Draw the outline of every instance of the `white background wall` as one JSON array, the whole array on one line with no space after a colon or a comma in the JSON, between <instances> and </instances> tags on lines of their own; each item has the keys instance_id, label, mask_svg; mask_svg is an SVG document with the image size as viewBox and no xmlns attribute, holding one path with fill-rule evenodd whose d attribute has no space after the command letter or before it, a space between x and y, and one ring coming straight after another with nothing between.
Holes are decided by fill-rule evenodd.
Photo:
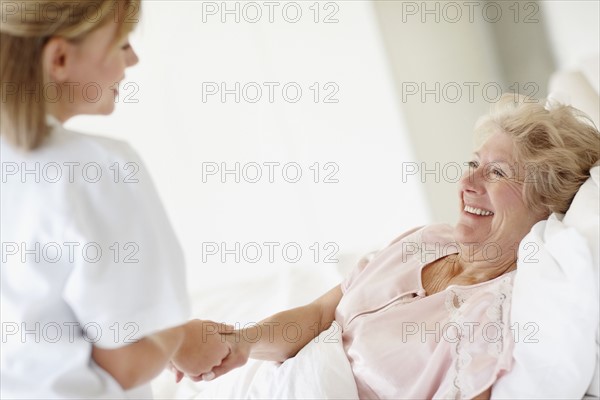
<instances>
[{"instance_id":1,"label":"white background wall","mask_svg":"<svg viewBox=\"0 0 600 400\"><path fill-rule=\"evenodd\" d=\"M351 265L360 254L380 247L407 229L432 222L421 184L415 180L402 183L402 163L415 162L370 2L358 1L335 2L336 8L320 3L319 22L315 23L312 2L300 2L303 17L296 23L287 22L282 15L283 4L274 10L274 23L269 22L267 7L262 7L263 19L251 24L242 17L238 23L228 14L224 24L219 15L203 14L203 7L222 4L197 1L145 1L142 22L132 41L142 62L128 72L125 81L135 85L122 88L119 109L110 117L80 117L69 122L68 126L89 132L103 133L131 142L147 163L186 252L192 294L233 278L297 266L322 274L330 273L337 265L323 262L325 255L332 253L344 266ZM296 162L302 168L302 179L297 183L285 182L278 167L274 183L268 183L266 175L258 183L236 182L230 174L222 184L220 176L210 176L204 184L201 171L205 162L226 163L231 169L235 163ZM202 242L248 243L279 242L274 264L269 262L265 253L259 263L234 262L231 255L224 264L217 255L202 260ZM230 90L237 83L255 82L264 88L263 98L254 104L229 94L223 103L218 95L201 100L205 82L225 83ZM322 96L334 91L323 86L330 81L340 89L333 97L338 103L315 102L310 86L318 81ZM281 245L298 242L304 254L297 264L287 263L281 254ZM282 98L281 86L296 82L303 90L300 100L294 104ZM339 168L333 178L339 183L323 183L325 173L333 172L335 167L323 168L328 161ZM279 82L272 104L263 82ZM314 183L314 171L308 168L317 162L321 165L320 183ZM321 250L316 264L311 247L317 241ZM331 13L338 23L323 23L323 18ZM247 9L247 18L255 18L255 10ZM288 20L295 17L294 9L288 9ZM123 102L128 95L138 103Z\"/></svg>"},{"instance_id":2,"label":"white background wall","mask_svg":"<svg viewBox=\"0 0 600 400\"><path fill-rule=\"evenodd\" d=\"M596 1L560 0L552 1L540 1L547 22L546 26L555 56L557 66L561 69L574 69L583 60L595 55L600 51L600 27L599 23L600 13L600 2Z\"/></svg>"}]
</instances>

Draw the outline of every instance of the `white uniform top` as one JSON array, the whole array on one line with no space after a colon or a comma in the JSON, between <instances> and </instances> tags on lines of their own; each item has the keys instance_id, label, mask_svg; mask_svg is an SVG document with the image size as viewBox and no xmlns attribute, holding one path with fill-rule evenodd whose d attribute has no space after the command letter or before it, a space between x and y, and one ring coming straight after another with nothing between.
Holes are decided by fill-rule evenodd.
<instances>
[{"instance_id":1,"label":"white uniform top","mask_svg":"<svg viewBox=\"0 0 600 400\"><path fill-rule=\"evenodd\" d=\"M126 393L110 375L96 365L91 358L92 344L104 348L118 348L156 331L184 323L189 315L183 254L150 177L138 155L126 143L106 138L82 134L66 130L55 120L49 119L53 131L44 145L32 152L22 152L0 139L0 151L2 167L1 200L1 238L2 242L1 289L2 346L1 353L1 398L98 398L151 397L150 384Z\"/></svg>"}]
</instances>

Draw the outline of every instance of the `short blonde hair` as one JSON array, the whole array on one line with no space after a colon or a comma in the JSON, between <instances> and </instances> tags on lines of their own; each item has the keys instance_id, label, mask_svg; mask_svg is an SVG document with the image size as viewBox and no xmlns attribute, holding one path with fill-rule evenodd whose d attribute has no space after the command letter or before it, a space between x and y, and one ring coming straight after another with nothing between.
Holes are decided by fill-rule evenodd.
<instances>
[{"instance_id":1,"label":"short blonde hair","mask_svg":"<svg viewBox=\"0 0 600 400\"><path fill-rule=\"evenodd\" d=\"M600 133L590 118L584 113L570 106L550 101L542 101L506 93L493 107L489 115L484 116L477 122L475 130L478 135L485 136L495 132L503 132L513 138L515 161L525 166L525 177L523 185L523 199L531 210L538 211L549 214L553 212L565 213L579 188L589 176L589 170L600 160Z\"/></svg>"},{"instance_id":2,"label":"short blonde hair","mask_svg":"<svg viewBox=\"0 0 600 400\"><path fill-rule=\"evenodd\" d=\"M140 6L140 0L57 0L11 1L1 0L0 5L0 115L0 132L11 144L26 150L31 150L39 146L50 131L46 121L47 103L44 87L48 79L44 74L42 63L43 48L51 37L62 37L73 42L81 41L87 35L111 21L119 24L115 43L133 30L136 24Z\"/></svg>"}]
</instances>

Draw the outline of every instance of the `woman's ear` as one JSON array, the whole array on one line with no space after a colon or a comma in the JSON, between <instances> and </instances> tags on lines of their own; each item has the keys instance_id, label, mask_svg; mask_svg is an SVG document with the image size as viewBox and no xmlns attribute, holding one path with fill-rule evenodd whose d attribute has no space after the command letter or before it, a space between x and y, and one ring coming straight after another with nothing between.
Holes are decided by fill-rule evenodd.
<instances>
[{"instance_id":1,"label":"woman's ear","mask_svg":"<svg viewBox=\"0 0 600 400\"><path fill-rule=\"evenodd\" d=\"M73 44L69 43L65 38L59 37L51 37L44 47L42 54L42 63L45 74L52 82L62 83L67 81L70 74L70 62L73 55Z\"/></svg>"}]
</instances>

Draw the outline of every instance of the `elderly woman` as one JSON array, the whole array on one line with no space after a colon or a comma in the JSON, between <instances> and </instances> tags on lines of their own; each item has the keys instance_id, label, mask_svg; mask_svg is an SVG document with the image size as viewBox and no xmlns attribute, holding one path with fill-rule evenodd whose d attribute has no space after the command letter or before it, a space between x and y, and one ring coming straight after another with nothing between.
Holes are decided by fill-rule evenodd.
<instances>
[{"instance_id":1,"label":"elderly woman","mask_svg":"<svg viewBox=\"0 0 600 400\"><path fill-rule=\"evenodd\" d=\"M204 376L204 380L214 378L246 362L248 357L282 362L291 357L335 320L342 328L343 348L350 363L360 398L420 398L445 397L460 398L489 397L492 386L500 375L511 368L512 337L509 316L512 283L517 268L517 257L535 259L535 254L517 254L520 242L536 222L545 219L553 212L564 213L592 167L600 157L600 133L583 114L569 106L556 104L546 106L505 95L491 114L482 118L475 127L482 140L459 184L460 216L456 226L434 225L417 228L405 233L369 260L363 260L345 281L308 305L276 314L240 334L226 336L232 344L232 352L223 364ZM299 325L300 340L287 340L284 328L290 324Z\"/></svg>"}]
</instances>

